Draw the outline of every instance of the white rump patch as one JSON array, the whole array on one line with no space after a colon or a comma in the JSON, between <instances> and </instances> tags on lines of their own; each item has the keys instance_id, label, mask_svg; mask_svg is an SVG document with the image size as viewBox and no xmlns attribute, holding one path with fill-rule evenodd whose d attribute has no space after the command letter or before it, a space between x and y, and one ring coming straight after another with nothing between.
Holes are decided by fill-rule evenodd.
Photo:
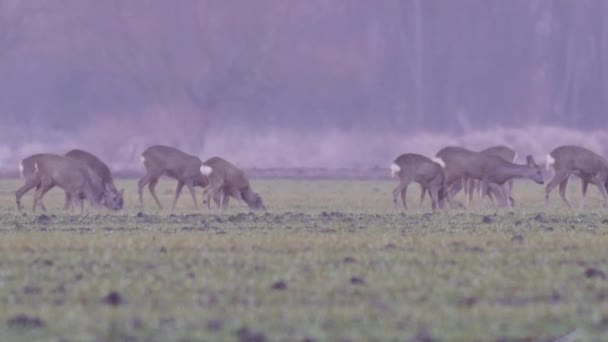
<instances>
[{"instance_id":1,"label":"white rump patch","mask_svg":"<svg viewBox=\"0 0 608 342\"><path fill-rule=\"evenodd\" d=\"M37 161L34 165L34 170L35 172L33 173L38 174L39 170Z\"/></svg>"},{"instance_id":2,"label":"white rump patch","mask_svg":"<svg viewBox=\"0 0 608 342\"><path fill-rule=\"evenodd\" d=\"M548 170L552 169L551 168L555 163L555 159L549 154L547 154L546 159L546 169Z\"/></svg>"},{"instance_id":3,"label":"white rump patch","mask_svg":"<svg viewBox=\"0 0 608 342\"><path fill-rule=\"evenodd\" d=\"M208 176L212 173L213 169L210 167L206 165L202 165L200 169L201 173L206 176Z\"/></svg>"},{"instance_id":4,"label":"white rump patch","mask_svg":"<svg viewBox=\"0 0 608 342\"><path fill-rule=\"evenodd\" d=\"M142 163L145 163L146 157L145 159L144 155L140 155L140 159Z\"/></svg>"},{"instance_id":5,"label":"white rump patch","mask_svg":"<svg viewBox=\"0 0 608 342\"><path fill-rule=\"evenodd\" d=\"M393 163L390 168L391 170L391 177L395 177L396 175L401 169L397 164Z\"/></svg>"},{"instance_id":6,"label":"white rump patch","mask_svg":"<svg viewBox=\"0 0 608 342\"><path fill-rule=\"evenodd\" d=\"M23 162L21 161L18 166L19 167L20 175L23 176L24 176L24 169Z\"/></svg>"},{"instance_id":7,"label":"white rump patch","mask_svg":"<svg viewBox=\"0 0 608 342\"><path fill-rule=\"evenodd\" d=\"M516 152L513 158L512 163L515 163L516 159L517 161L518 155Z\"/></svg>"},{"instance_id":8,"label":"white rump patch","mask_svg":"<svg viewBox=\"0 0 608 342\"><path fill-rule=\"evenodd\" d=\"M440 158L438 157L435 157L431 158L433 162L434 162L438 164L443 168L447 167L446 166L445 162Z\"/></svg>"}]
</instances>

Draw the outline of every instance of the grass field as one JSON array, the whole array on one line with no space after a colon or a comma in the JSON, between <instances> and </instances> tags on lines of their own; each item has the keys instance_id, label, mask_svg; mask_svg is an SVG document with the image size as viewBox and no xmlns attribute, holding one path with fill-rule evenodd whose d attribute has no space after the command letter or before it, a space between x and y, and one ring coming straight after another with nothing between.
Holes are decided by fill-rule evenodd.
<instances>
[{"instance_id":1,"label":"grass field","mask_svg":"<svg viewBox=\"0 0 608 342\"><path fill-rule=\"evenodd\" d=\"M24 197L25 215L15 211L13 191L20 186L20 181L0 181L0 341L418 341L548 341L575 332L585 341L608 340L608 210L602 209L597 190L591 189L586 211L567 211L555 190L550 211L543 208L543 187L527 182L516 183L517 208L512 212L491 208L432 213L417 208L417 186L410 189L411 211L393 210L391 194L395 181L254 181L254 188L263 195L268 211L252 213L234 203L227 212L195 211L187 192L183 196L175 213L156 210L148 193L144 212L136 207L135 181L120 181L127 193L126 210L117 213L89 212L82 215L62 212L63 194L55 189L44 199L50 210L46 216L31 215L31 196ZM165 206L170 205L174 182L164 179L157 190ZM572 200L577 201L578 183L571 185Z\"/></svg>"}]
</instances>

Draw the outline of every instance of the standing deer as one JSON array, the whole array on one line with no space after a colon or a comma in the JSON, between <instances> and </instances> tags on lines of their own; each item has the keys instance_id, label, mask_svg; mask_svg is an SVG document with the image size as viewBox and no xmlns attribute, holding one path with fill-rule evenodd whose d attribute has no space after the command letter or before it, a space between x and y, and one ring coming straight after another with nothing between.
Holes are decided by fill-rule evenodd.
<instances>
[{"instance_id":1,"label":"standing deer","mask_svg":"<svg viewBox=\"0 0 608 342\"><path fill-rule=\"evenodd\" d=\"M511 208L511 204L502 186L508 181L514 178L528 178L540 184L543 184L542 172L540 168L534 161L533 156L527 156L527 165L519 165L506 161L500 157L479 152L475 152L463 150L441 156L441 158L445 165L446 181L447 186L449 187L465 179L475 179L481 181L481 192L486 193L489 187L504 200L509 208Z\"/></svg>"},{"instance_id":2,"label":"standing deer","mask_svg":"<svg viewBox=\"0 0 608 342\"><path fill-rule=\"evenodd\" d=\"M478 181L463 175L463 178L452 181L450 179L449 196L450 200L462 189L464 189L465 195L465 207L468 207L472 199L475 188L480 188ZM461 147L453 146L448 146L439 151L433 160L445 167L444 159L450 161L450 170L455 162L459 162L458 157L470 153L476 153L472 151ZM499 145L482 150L479 153L498 156L507 161L512 162L515 160L516 154L512 149L506 146ZM514 180L507 181L507 188L502 190L507 193L507 195L512 205L513 201L511 194ZM503 193L491 185L485 195L489 196L492 201L494 201L492 194L499 195ZM421 195L421 204L424 199L425 190L423 187Z\"/></svg>"},{"instance_id":3,"label":"standing deer","mask_svg":"<svg viewBox=\"0 0 608 342\"><path fill-rule=\"evenodd\" d=\"M209 179L209 184L204 191L204 198L210 210L210 197L220 195L221 208L226 208L229 197L233 197L239 202L244 201L250 209L257 210L266 210L260 195L252 191L247 177L244 172L229 162L219 157L212 157L203 163L199 171Z\"/></svg>"},{"instance_id":4,"label":"standing deer","mask_svg":"<svg viewBox=\"0 0 608 342\"><path fill-rule=\"evenodd\" d=\"M391 177L399 177L400 183L393 191L393 201L396 208L398 207L398 197L401 196L403 207L407 209L406 196L408 185L412 182L416 182L420 184L422 189L428 189L432 202L432 209L435 210L443 205L443 201L445 192L445 182L444 173L441 165L426 157L418 154L406 153L396 158L391 167Z\"/></svg>"},{"instance_id":5,"label":"standing deer","mask_svg":"<svg viewBox=\"0 0 608 342\"><path fill-rule=\"evenodd\" d=\"M608 161L601 156L585 148L577 146L568 145L556 148L547 155L547 170L553 168L555 174L553 178L547 185L545 191L545 204L548 208L549 202L549 194L558 184L561 197L570 208L574 208L567 196L566 191L570 175L574 174L582 179L582 198L580 207L583 207L588 185L590 183L595 184L604 198L604 206L608 208Z\"/></svg>"},{"instance_id":6,"label":"standing deer","mask_svg":"<svg viewBox=\"0 0 608 342\"><path fill-rule=\"evenodd\" d=\"M173 210L184 186L188 188L196 208L199 209L195 194L194 187L205 187L208 183L208 179L202 175L200 170L202 163L198 157L185 153L175 148L161 145L156 145L148 148L141 155L141 159L146 169L146 173L143 178L138 181L138 190L140 207L143 208L143 188L148 185L149 190L158 207L162 210L162 206L155 192L155 189L161 176L165 175L178 181L171 210ZM219 193L214 196L215 203L219 205L220 194Z\"/></svg>"},{"instance_id":7,"label":"standing deer","mask_svg":"<svg viewBox=\"0 0 608 342\"><path fill-rule=\"evenodd\" d=\"M89 175L95 187L104 189L104 195L106 206L112 209L117 210L122 209L124 204L124 189L118 191L114 183L110 168L96 156L83 150L78 149L74 149L64 154L68 158L82 162L88 167Z\"/></svg>"},{"instance_id":8,"label":"standing deer","mask_svg":"<svg viewBox=\"0 0 608 342\"><path fill-rule=\"evenodd\" d=\"M508 162L514 163L517 157L517 153L509 147L504 145L496 145L498 146L489 147L479 152L482 153L497 156ZM512 179L508 181L503 189L504 190L512 206L514 202L512 196L512 191L514 184L514 180ZM476 189L481 190L479 182L474 180L470 180L468 185L468 189L469 203L472 199L474 190ZM482 199L484 195L487 196L494 202L491 191L484 194L479 193L479 198Z\"/></svg>"},{"instance_id":9,"label":"standing deer","mask_svg":"<svg viewBox=\"0 0 608 342\"><path fill-rule=\"evenodd\" d=\"M81 213L83 210L83 200L86 198L93 207L99 207L103 205L107 205L104 198L104 189L94 185L89 175L89 172L84 164L78 161L63 156L47 154L38 155L34 163L34 175L39 181L34 198L33 211L35 211L38 203L47 192L55 186L59 187L65 191L67 200L64 210L70 206L74 208L76 202L80 202Z\"/></svg>"}]
</instances>

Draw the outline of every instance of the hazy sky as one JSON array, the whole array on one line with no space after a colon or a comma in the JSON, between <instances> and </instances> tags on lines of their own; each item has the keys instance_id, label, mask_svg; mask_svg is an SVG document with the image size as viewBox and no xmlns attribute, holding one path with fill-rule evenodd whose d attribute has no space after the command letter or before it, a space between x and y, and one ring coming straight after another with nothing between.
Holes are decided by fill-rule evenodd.
<instances>
[{"instance_id":1,"label":"hazy sky","mask_svg":"<svg viewBox=\"0 0 608 342\"><path fill-rule=\"evenodd\" d=\"M0 110L3 120L0 130L0 169L13 168L17 160L36 152L64 153L73 146L91 150L118 168L137 167L138 154L149 144L169 144L202 156L220 155L246 166L382 166L402 151L433 154L443 143L462 144L475 148L502 142L541 155L558 143L581 143L606 154L606 95L608 91L608 1L525 0L385 0L381 1L267 0L246 1L86 0L39 1L0 0Z\"/></svg>"}]
</instances>

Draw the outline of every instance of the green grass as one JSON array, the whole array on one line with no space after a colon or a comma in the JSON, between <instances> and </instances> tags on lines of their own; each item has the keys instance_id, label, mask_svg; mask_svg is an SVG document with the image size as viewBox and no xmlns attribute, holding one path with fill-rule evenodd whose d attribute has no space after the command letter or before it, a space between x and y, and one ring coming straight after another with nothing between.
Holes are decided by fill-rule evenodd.
<instances>
[{"instance_id":1,"label":"green grass","mask_svg":"<svg viewBox=\"0 0 608 342\"><path fill-rule=\"evenodd\" d=\"M227 212L195 210L188 193L184 193L174 214L156 209L147 192L145 214L138 214L135 181L120 181L127 194L127 209L117 213L87 211L84 215L62 212L63 193L54 189L44 200L50 209L47 221L31 214L31 195L24 197L25 215L15 211L13 191L21 185L18 181L0 181L0 341L121 341L191 341L252 340L255 334L271 341L409 340L468 341L546 341L578 329L585 340L602 341L608 336L608 281L608 214L594 189L584 211L567 210L555 191L549 211L543 208L543 187L527 182L516 183L517 208L511 212L486 205L469 211L455 210L430 214L428 209L417 209L418 186L411 187L409 199L412 211L393 210L391 193L395 181L275 181L254 181L254 188L262 194L269 211L251 213L245 208L233 204ZM166 207L170 205L174 183L164 179L157 191ZM18 315L41 319L42 326L38 327L8 323ZM114 307L103 300L112 290L120 294L122 302ZM578 184L570 184L573 202L577 202Z\"/></svg>"}]
</instances>

